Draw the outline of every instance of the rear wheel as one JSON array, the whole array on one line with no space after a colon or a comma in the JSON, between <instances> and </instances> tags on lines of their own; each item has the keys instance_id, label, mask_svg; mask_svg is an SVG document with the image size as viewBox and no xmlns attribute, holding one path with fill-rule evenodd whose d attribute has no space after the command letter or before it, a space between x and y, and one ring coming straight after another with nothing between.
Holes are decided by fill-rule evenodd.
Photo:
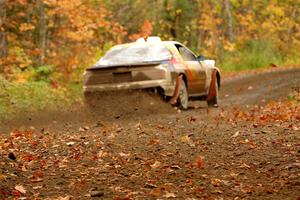
<instances>
[{"instance_id":1,"label":"rear wheel","mask_svg":"<svg viewBox=\"0 0 300 200\"><path fill-rule=\"evenodd\" d=\"M178 104L179 108L186 110L188 107L188 93L186 85L184 80L181 79L181 81L179 89L179 96L177 102L178 100Z\"/></svg>"},{"instance_id":2,"label":"rear wheel","mask_svg":"<svg viewBox=\"0 0 300 200\"><path fill-rule=\"evenodd\" d=\"M188 107L188 94L187 87L184 80L183 81L183 76L182 74L177 77L176 84L174 89L174 93L172 97L169 102L171 103L171 105L177 106L181 109L187 109Z\"/></svg>"}]
</instances>

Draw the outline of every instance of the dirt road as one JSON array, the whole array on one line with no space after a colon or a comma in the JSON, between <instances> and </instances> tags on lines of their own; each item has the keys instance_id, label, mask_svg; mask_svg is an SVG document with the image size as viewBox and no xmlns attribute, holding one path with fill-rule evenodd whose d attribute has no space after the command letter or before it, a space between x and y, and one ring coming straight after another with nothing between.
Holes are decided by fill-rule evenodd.
<instances>
[{"instance_id":1,"label":"dirt road","mask_svg":"<svg viewBox=\"0 0 300 200\"><path fill-rule=\"evenodd\" d=\"M271 100L279 100L282 98L286 98L288 94L292 92L293 88L300 88L300 69L289 69L287 70L276 70L269 72L263 73L259 73L247 75L247 74L230 79L225 80L223 83L224 86L221 91L222 95L221 101L221 105L231 105L235 106L251 104L259 104L264 103ZM226 93L228 96L227 98Z\"/></svg>"},{"instance_id":2,"label":"dirt road","mask_svg":"<svg viewBox=\"0 0 300 200\"><path fill-rule=\"evenodd\" d=\"M204 102L192 102L189 111L180 112L162 101L155 94L127 93L126 97L116 94L102 98L102 109L87 112L86 108L80 105L73 109L61 112L48 112L36 114L25 114L6 124L2 122L0 132L0 198L26 197L30 199L60 198L69 197L73 199L90 199L96 193L103 199L282 199L298 199L300 195L300 148L299 119L290 117L280 121L266 121L259 123L249 119L255 118L253 113L258 112L259 105L264 105L271 100L287 99L287 96L300 86L300 69L289 69L258 74L242 75L223 80L220 96L220 109L207 109ZM16 156L16 161L8 158L10 151ZM293 110L300 113L299 103ZM249 110L253 110L250 114L245 117Z\"/></svg>"}]
</instances>

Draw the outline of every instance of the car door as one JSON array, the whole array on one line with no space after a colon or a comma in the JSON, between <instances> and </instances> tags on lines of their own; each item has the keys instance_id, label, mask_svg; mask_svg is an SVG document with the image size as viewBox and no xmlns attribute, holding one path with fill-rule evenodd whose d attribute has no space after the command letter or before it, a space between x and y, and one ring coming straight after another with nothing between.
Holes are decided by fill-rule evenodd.
<instances>
[{"instance_id":1,"label":"car door","mask_svg":"<svg viewBox=\"0 0 300 200\"><path fill-rule=\"evenodd\" d=\"M184 62L186 69L186 73L188 81L188 91L190 96L197 96L202 95L206 92L205 88L206 82L206 71L203 65L202 66L198 60L197 60L195 55L187 48L182 45L178 44L175 45L182 58L182 62Z\"/></svg>"}]
</instances>

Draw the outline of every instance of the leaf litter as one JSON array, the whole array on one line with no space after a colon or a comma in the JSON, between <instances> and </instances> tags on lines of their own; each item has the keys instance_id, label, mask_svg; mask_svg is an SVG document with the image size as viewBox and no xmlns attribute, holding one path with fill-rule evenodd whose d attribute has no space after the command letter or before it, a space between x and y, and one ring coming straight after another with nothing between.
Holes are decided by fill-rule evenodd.
<instances>
[{"instance_id":1,"label":"leaf litter","mask_svg":"<svg viewBox=\"0 0 300 200\"><path fill-rule=\"evenodd\" d=\"M288 197L294 199L299 198L300 184L300 162L299 158L300 148L299 122L300 118L299 94L295 94L289 101L272 101L264 105L253 105L246 108L237 107L224 110L210 110L200 109L185 113L178 113L170 117L166 115L158 115L159 119L147 118L131 122L125 121L117 123L101 122L100 126L87 123L67 128L73 132L66 133L59 129L29 127L17 128L8 133L0 135L0 198L55 199L85 199L86 195L110 199L167 199L171 198L186 199L220 199L267 198L280 199Z\"/></svg>"}]
</instances>

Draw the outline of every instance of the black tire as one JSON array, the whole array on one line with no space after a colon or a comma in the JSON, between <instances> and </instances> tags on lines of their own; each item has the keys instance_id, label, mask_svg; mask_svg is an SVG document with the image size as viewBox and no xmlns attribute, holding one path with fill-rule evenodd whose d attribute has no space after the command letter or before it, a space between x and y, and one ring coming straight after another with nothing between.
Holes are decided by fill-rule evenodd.
<instances>
[{"instance_id":1,"label":"black tire","mask_svg":"<svg viewBox=\"0 0 300 200\"><path fill-rule=\"evenodd\" d=\"M184 110L188 109L188 96L189 98L187 88L184 80L181 80L179 91L179 96L177 102L178 102L178 106L179 108Z\"/></svg>"},{"instance_id":2,"label":"black tire","mask_svg":"<svg viewBox=\"0 0 300 200\"><path fill-rule=\"evenodd\" d=\"M216 95L207 99L207 105L210 107L218 107L219 95L219 89L217 79L216 77L214 83L210 83L213 84L215 84L215 91L216 89L215 93Z\"/></svg>"}]
</instances>

